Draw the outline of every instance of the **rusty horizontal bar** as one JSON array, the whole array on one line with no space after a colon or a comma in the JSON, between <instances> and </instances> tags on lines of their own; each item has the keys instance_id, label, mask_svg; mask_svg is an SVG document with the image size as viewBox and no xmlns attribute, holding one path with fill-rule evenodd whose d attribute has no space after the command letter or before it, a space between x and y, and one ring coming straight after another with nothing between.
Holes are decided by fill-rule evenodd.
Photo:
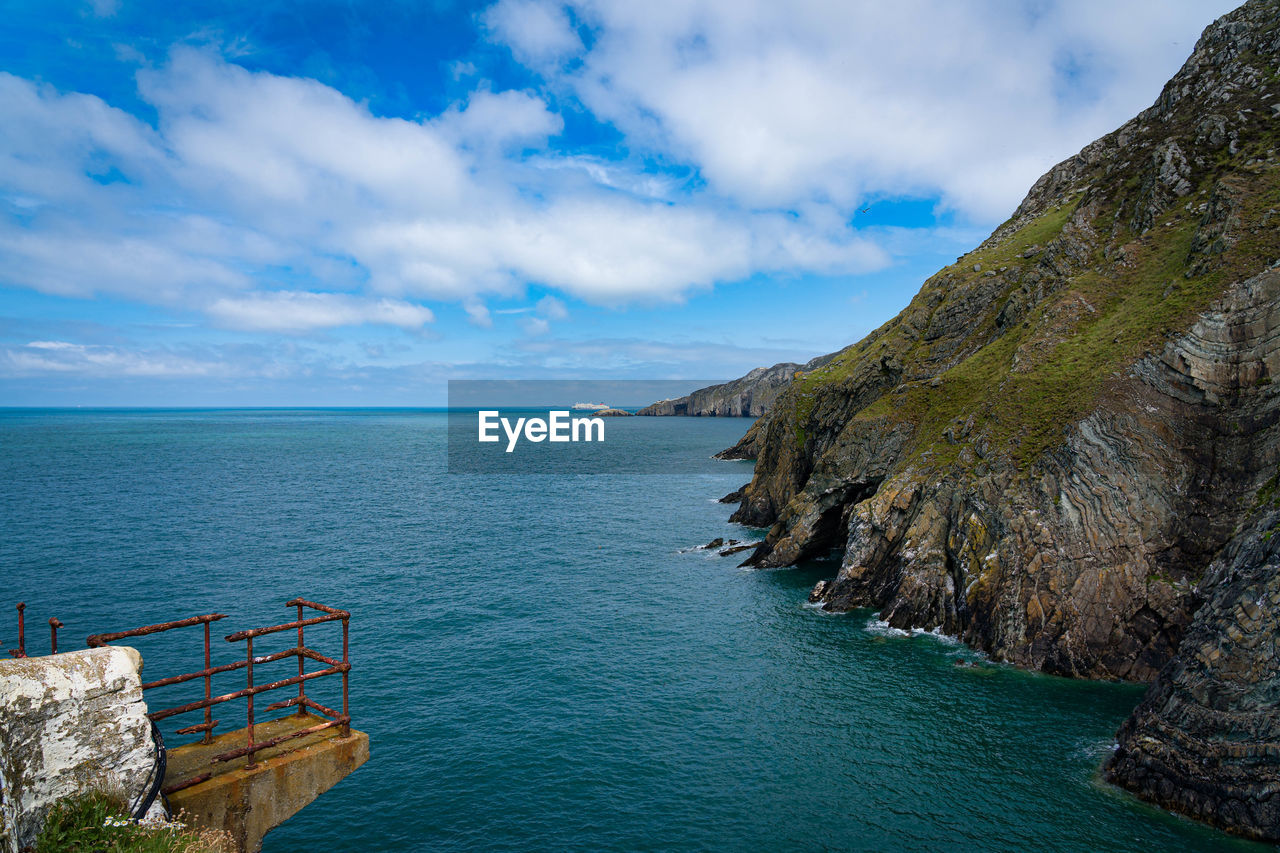
<instances>
[{"instance_id":1,"label":"rusty horizontal bar","mask_svg":"<svg viewBox=\"0 0 1280 853\"><path fill-rule=\"evenodd\" d=\"M304 697L295 697L270 704L266 708L267 711L273 711L297 705L304 701Z\"/></svg>"},{"instance_id":2,"label":"rusty horizontal bar","mask_svg":"<svg viewBox=\"0 0 1280 853\"><path fill-rule=\"evenodd\" d=\"M90 635L85 642L91 647L99 647L116 640L132 637L142 636L179 628L208 623L226 618L228 614L213 613L174 621L149 625L125 631Z\"/></svg>"},{"instance_id":3,"label":"rusty horizontal bar","mask_svg":"<svg viewBox=\"0 0 1280 853\"><path fill-rule=\"evenodd\" d=\"M288 740L308 735L326 729L350 723L350 717L342 717L340 718L272 738L265 741L257 742L247 746L216 755L211 760L215 762L228 761L270 748Z\"/></svg>"},{"instance_id":4,"label":"rusty horizontal bar","mask_svg":"<svg viewBox=\"0 0 1280 853\"><path fill-rule=\"evenodd\" d=\"M349 611L331 607L301 598L299 597L286 602L286 607L297 606L302 606L307 607L327 613L340 616L344 618L350 618Z\"/></svg>"},{"instance_id":5,"label":"rusty horizontal bar","mask_svg":"<svg viewBox=\"0 0 1280 853\"><path fill-rule=\"evenodd\" d=\"M205 773L166 787L162 789L162 793L167 796L178 791L198 784L211 778L213 774L211 773Z\"/></svg>"},{"instance_id":6,"label":"rusty horizontal bar","mask_svg":"<svg viewBox=\"0 0 1280 853\"><path fill-rule=\"evenodd\" d=\"M156 721L180 714L248 696L253 695L319 677L340 673L350 669L350 664L343 664L338 666L284 679L280 681L245 688L205 700L201 700L184 705L153 712L147 716Z\"/></svg>"},{"instance_id":7,"label":"rusty horizontal bar","mask_svg":"<svg viewBox=\"0 0 1280 853\"><path fill-rule=\"evenodd\" d=\"M266 710L271 711L278 710L299 705L314 710L327 717L335 719L341 716L339 712L322 705L305 696L299 696L277 702L267 706Z\"/></svg>"},{"instance_id":8,"label":"rusty horizontal bar","mask_svg":"<svg viewBox=\"0 0 1280 853\"><path fill-rule=\"evenodd\" d=\"M180 735L206 731L210 731L219 724L219 720L211 720L208 722L194 725L181 728L176 730L176 734Z\"/></svg>"},{"instance_id":9,"label":"rusty horizontal bar","mask_svg":"<svg viewBox=\"0 0 1280 853\"><path fill-rule=\"evenodd\" d=\"M142 684L143 690L180 683L221 673L245 668L248 662L244 660L240 660L230 663L211 667L205 670L169 677ZM274 661L299 654L296 647L279 652L255 658L254 664Z\"/></svg>"},{"instance_id":10,"label":"rusty horizontal bar","mask_svg":"<svg viewBox=\"0 0 1280 853\"><path fill-rule=\"evenodd\" d=\"M318 712L323 715L335 720L341 719L342 715L336 711L320 704L308 698L304 698L303 703L306 707Z\"/></svg>"},{"instance_id":11,"label":"rusty horizontal bar","mask_svg":"<svg viewBox=\"0 0 1280 853\"><path fill-rule=\"evenodd\" d=\"M301 655L317 662L323 663L329 666L341 666L342 662L332 658L327 657L309 648L304 647L300 649Z\"/></svg>"},{"instance_id":12,"label":"rusty horizontal bar","mask_svg":"<svg viewBox=\"0 0 1280 853\"><path fill-rule=\"evenodd\" d=\"M229 642L235 642L301 627L344 619L349 617L337 614L325 614L327 615L289 622L273 626L246 630L235 632L226 636L225 640Z\"/></svg>"}]
</instances>

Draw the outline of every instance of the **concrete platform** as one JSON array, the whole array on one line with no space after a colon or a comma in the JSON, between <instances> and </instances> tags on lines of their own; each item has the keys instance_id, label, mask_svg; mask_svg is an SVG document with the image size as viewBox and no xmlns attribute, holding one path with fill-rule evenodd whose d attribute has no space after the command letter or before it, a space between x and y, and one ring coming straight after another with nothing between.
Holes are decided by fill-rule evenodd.
<instances>
[{"instance_id":1,"label":"concrete platform","mask_svg":"<svg viewBox=\"0 0 1280 853\"><path fill-rule=\"evenodd\" d=\"M211 744L188 744L169 751L165 787L208 773L214 774L209 779L169 795L168 800L174 812L185 810L190 823L229 831L243 853L259 851L264 834L279 825L369 760L369 735L354 730L344 739L338 726L288 741L256 754L254 769L245 769L244 758L214 763L211 756L246 745L246 733L244 728L217 736ZM292 715L255 726L255 740L264 740L324 722L323 718L308 714Z\"/></svg>"}]
</instances>

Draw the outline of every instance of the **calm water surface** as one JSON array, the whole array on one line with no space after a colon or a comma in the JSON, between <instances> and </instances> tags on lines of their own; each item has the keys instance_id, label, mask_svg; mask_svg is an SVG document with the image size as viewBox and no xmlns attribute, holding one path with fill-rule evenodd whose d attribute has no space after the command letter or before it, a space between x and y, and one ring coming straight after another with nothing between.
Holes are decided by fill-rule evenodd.
<instances>
[{"instance_id":1,"label":"calm water surface","mask_svg":"<svg viewBox=\"0 0 1280 853\"><path fill-rule=\"evenodd\" d=\"M836 571L833 563L771 573L739 570L734 559L683 550L718 536L753 539L762 533L727 524L729 508L713 501L750 478L750 463L724 463L710 474L607 476L447 475L444 415L403 411L11 411L0 412L0 644L13 645L12 603L24 598L36 627L55 614L65 622L64 643L82 645L85 635L214 610L231 614L226 631L289 620L283 602L298 594L352 610L352 707L357 727L372 735L372 761L267 838L264 851L659 850L1264 850L1146 806L1100 783L1096 772L1117 727L1142 694L1138 687L1067 681L987 664L960 646L929 636L897 636L877 630L870 611L831 617L804 606L811 583ZM660 444L705 457L745 432L747 420L643 419ZM199 667L199 634L140 639L151 677ZM314 628L308 643L323 652L339 652L339 634ZM35 652L46 650L47 631L28 633ZM312 691L328 705L338 700L332 685ZM220 706L223 729L239 722ZM154 701L197 699L181 691ZM235 651L220 641L220 661ZM235 676L214 689L236 689Z\"/></svg>"}]
</instances>

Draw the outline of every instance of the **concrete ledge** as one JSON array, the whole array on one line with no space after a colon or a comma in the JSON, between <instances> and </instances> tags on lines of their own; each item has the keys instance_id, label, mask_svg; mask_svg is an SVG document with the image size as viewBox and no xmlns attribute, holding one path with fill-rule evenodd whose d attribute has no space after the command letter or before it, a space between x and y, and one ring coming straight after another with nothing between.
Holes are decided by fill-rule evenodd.
<instances>
[{"instance_id":1,"label":"concrete ledge","mask_svg":"<svg viewBox=\"0 0 1280 853\"><path fill-rule=\"evenodd\" d=\"M214 773L210 779L174 793L167 798L174 811L186 810L187 820L196 825L227 830L246 853L259 850L263 836L369 760L369 735L352 729L350 736L343 739L339 726L279 744L257 754L255 767L246 770L243 759L213 763L212 756L246 744L246 731L242 729L217 736L209 745L197 743L170 750L165 781L166 787L206 773ZM264 740L324 722L323 718L308 714L290 716L255 726L255 740Z\"/></svg>"}]
</instances>

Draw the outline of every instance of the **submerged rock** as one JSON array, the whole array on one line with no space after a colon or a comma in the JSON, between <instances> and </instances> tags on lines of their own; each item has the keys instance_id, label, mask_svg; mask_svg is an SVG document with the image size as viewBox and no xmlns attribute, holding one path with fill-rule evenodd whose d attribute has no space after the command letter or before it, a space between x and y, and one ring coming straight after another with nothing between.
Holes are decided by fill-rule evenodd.
<instances>
[{"instance_id":1,"label":"submerged rock","mask_svg":"<svg viewBox=\"0 0 1280 853\"><path fill-rule=\"evenodd\" d=\"M763 543L759 541L739 544L736 540L730 540L728 544L730 547L722 548L719 552L719 556L728 556L759 547Z\"/></svg>"}]
</instances>

